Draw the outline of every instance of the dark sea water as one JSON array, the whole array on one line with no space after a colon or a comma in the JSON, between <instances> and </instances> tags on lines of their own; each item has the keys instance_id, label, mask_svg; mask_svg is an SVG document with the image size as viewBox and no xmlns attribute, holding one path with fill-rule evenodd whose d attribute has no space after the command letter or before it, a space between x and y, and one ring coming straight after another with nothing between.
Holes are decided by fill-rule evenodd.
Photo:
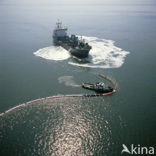
<instances>
[{"instance_id":1,"label":"dark sea water","mask_svg":"<svg viewBox=\"0 0 156 156\"><path fill-rule=\"evenodd\" d=\"M156 0L124 0L96 1L92 0L80 1L47 0L43 1L39 0L0 0L0 114L11 108L34 99L57 95L92 93L80 87L82 82L92 82L103 81L97 75L100 73L104 74L111 78L117 85L117 92L109 96L84 98L86 97L51 99L45 99L14 110L0 117L0 156L35 156L39 155L44 156L54 155L59 156L68 155L89 156L93 155L102 156L116 156L121 155L122 147L123 143L129 148L131 144L149 147L155 146L156 140L156 83ZM55 49L52 45L52 32L58 18L69 28L69 32L83 36L93 47L89 57L90 63L85 63L70 56L67 51Z\"/></svg>"}]
</instances>

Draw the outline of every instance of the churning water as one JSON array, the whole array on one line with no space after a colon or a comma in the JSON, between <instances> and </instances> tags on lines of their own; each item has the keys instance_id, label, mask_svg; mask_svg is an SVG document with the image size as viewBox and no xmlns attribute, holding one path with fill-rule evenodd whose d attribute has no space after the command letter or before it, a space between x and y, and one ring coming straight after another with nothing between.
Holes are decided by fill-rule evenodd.
<instances>
[{"instance_id":1,"label":"churning water","mask_svg":"<svg viewBox=\"0 0 156 156\"><path fill-rule=\"evenodd\" d=\"M88 58L85 59L87 63L83 64L76 63L70 60L68 63L72 65L79 66L89 67L94 68L117 68L121 67L124 62L126 55L130 53L114 45L115 42L111 40L101 39L96 37L92 37L82 36L82 40L83 39L92 46L92 50L91 48ZM41 57L45 59L59 61L68 59L70 56L68 51L61 47L49 46L51 47L47 47L40 49L34 53L37 56Z\"/></svg>"},{"instance_id":2,"label":"churning water","mask_svg":"<svg viewBox=\"0 0 156 156\"><path fill-rule=\"evenodd\" d=\"M40 49L34 53L35 55L43 58L46 59L58 61L61 60L65 60L69 58L70 56L68 52L69 51L67 51L63 48L59 46L60 47L51 46L49 47L47 47Z\"/></svg>"}]
</instances>

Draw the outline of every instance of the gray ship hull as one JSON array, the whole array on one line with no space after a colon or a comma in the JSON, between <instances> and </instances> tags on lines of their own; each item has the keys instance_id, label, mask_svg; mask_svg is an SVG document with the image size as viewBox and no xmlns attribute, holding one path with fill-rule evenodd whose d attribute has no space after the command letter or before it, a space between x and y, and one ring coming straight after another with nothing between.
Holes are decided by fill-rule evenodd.
<instances>
[{"instance_id":1,"label":"gray ship hull","mask_svg":"<svg viewBox=\"0 0 156 156\"><path fill-rule=\"evenodd\" d=\"M83 49L79 48L77 48L67 45L69 44L64 43L61 41L60 40L58 44L58 41L54 41L54 44L57 46L61 46L62 47L71 53L71 55L81 58L83 58L88 57L88 56L90 49L86 49L82 48Z\"/></svg>"},{"instance_id":2,"label":"gray ship hull","mask_svg":"<svg viewBox=\"0 0 156 156\"><path fill-rule=\"evenodd\" d=\"M83 58L88 57L89 51L88 49L73 48L63 43L61 43L60 46L61 46L65 49L71 53L71 55L81 58Z\"/></svg>"},{"instance_id":3,"label":"gray ship hull","mask_svg":"<svg viewBox=\"0 0 156 156\"><path fill-rule=\"evenodd\" d=\"M69 42L66 42L66 40L60 40L54 36L53 37L53 41L54 45L63 47L65 49L70 52L70 54L79 58L84 58L88 57L89 52L91 48L87 48L73 47L72 44L71 46Z\"/></svg>"}]
</instances>

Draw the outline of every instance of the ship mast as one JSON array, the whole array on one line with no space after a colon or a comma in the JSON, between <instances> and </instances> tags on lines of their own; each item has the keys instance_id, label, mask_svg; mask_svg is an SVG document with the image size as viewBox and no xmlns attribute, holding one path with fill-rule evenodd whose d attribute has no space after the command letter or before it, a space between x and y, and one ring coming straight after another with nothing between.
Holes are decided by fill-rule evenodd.
<instances>
[{"instance_id":1,"label":"ship mast","mask_svg":"<svg viewBox=\"0 0 156 156\"><path fill-rule=\"evenodd\" d=\"M57 25L57 29L61 29L62 27L62 22L59 21L59 18L58 21L56 24Z\"/></svg>"},{"instance_id":2,"label":"ship mast","mask_svg":"<svg viewBox=\"0 0 156 156\"><path fill-rule=\"evenodd\" d=\"M63 37L67 36L67 28L66 27L62 27L62 22L59 21L59 19L57 23L56 21L56 27L54 31L54 34L58 37Z\"/></svg>"}]
</instances>

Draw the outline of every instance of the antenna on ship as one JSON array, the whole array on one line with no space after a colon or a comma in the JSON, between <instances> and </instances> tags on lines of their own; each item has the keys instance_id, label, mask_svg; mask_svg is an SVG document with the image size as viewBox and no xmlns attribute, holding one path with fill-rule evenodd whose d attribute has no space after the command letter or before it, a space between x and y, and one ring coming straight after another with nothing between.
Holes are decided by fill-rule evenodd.
<instances>
[{"instance_id":1,"label":"antenna on ship","mask_svg":"<svg viewBox=\"0 0 156 156\"><path fill-rule=\"evenodd\" d=\"M62 26L62 22L59 21L59 18L57 24L56 22L57 28L61 28Z\"/></svg>"}]
</instances>

